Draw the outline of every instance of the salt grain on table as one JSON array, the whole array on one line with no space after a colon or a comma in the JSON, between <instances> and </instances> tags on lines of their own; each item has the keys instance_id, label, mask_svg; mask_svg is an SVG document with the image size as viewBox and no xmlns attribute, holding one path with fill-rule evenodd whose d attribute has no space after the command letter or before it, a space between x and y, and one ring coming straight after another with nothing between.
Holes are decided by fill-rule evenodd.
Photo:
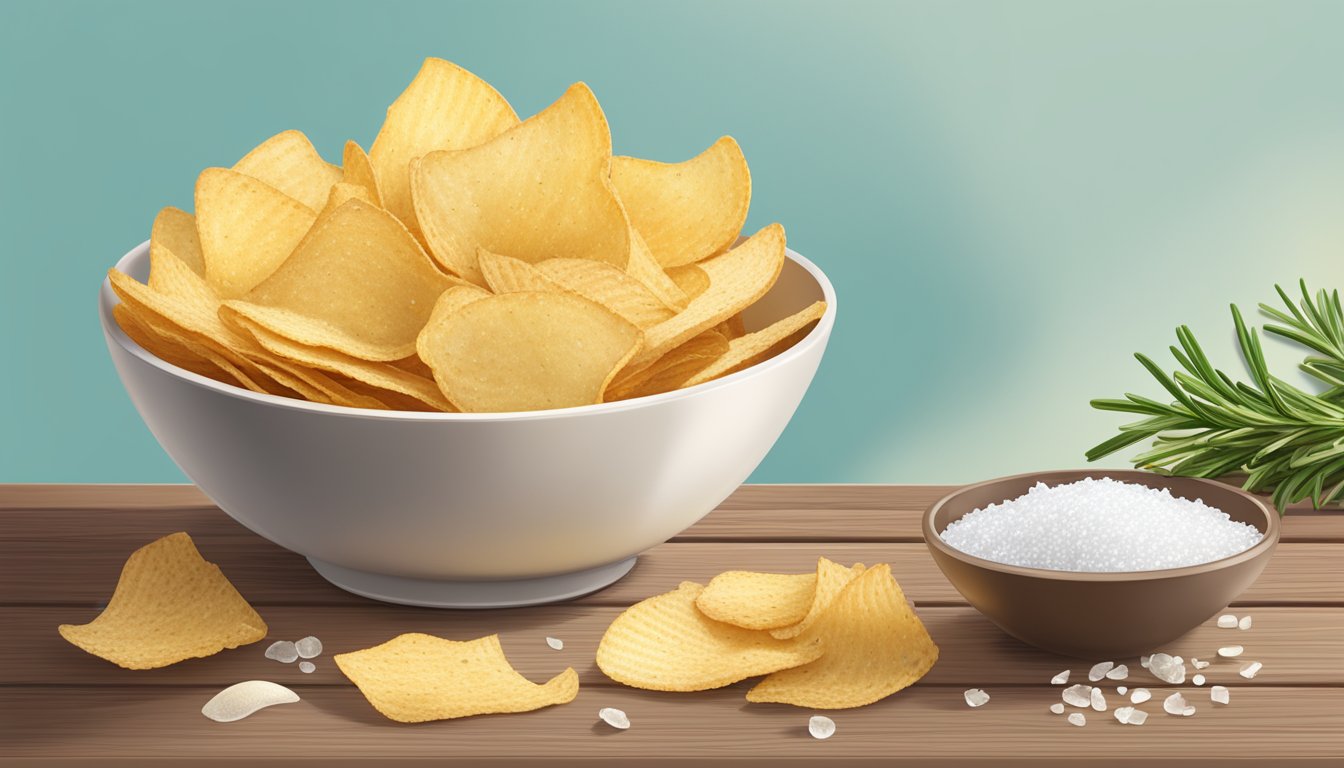
<instances>
[{"instance_id":1,"label":"salt grain on table","mask_svg":"<svg viewBox=\"0 0 1344 768\"><path fill-rule=\"evenodd\" d=\"M1168 655L1164 653L1157 653L1149 657L1148 669L1158 679L1171 684L1182 684L1185 679L1185 668L1181 657Z\"/></svg>"},{"instance_id":2,"label":"salt grain on table","mask_svg":"<svg viewBox=\"0 0 1344 768\"><path fill-rule=\"evenodd\" d=\"M1086 725L1086 717L1081 713L1076 712L1069 714L1067 720L1073 725L1080 727Z\"/></svg>"},{"instance_id":3,"label":"salt grain on table","mask_svg":"<svg viewBox=\"0 0 1344 768\"><path fill-rule=\"evenodd\" d=\"M1133 725L1142 725L1146 720L1148 716L1148 713L1142 710L1135 709L1130 715L1126 724Z\"/></svg>"},{"instance_id":4,"label":"salt grain on table","mask_svg":"<svg viewBox=\"0 0 1344 768\"><path fill-rule=\"evenodd\" d=\"M1104 696L1100 687L1094 687L1091 692L1090 697L1090 704L1092 708L1097 711L1106 711L1107 705Z\"/></svg>"},{"instance_id":5,"label":"salt grain on table","mask_svg":"<svg viewBox=\"0 0 1344 768\"><path fill-rule=\"evenodd\" d=\"M285 663L291 663L300 658L294 642L288 641L277 641L267 648L265 652L265 657Z\"/></svg>"},{"instance_id":6,"label":"salt grain on table","mask_svg":"<svg viewBox=\"0 0 1344 768\"><path fill-rule=\"evenodd\" d=\"M1123 686L1118 686L1116 690L1118 694L1123 696L1127 693L1128 689L1127 687L1122 685Z\"/></svg>"},{"instance_id":7,"label":"salt grain on table","mask_svg":"<svg viewBox=\"0 0 1344 768\"><path fill-rule=\"evenodd\" d=\"M1196 686L1202 686L1205 684L1206 680L1205 676L1202 674L1195 674L1192 679L1193 684Z\"/></svg>"},{"instance_id":8,"label":"salt grain on table","mask_svg":"<svg viewBox=\"0 0 1344 768\"><path fill-rule=\"evenodd\" d=\"M1088 679L1094 682L1102 680L1114 666L1113 661L1104 661L1094 665L1089 671L1088 675Z\"/></svg>"},{"instance_id":9,"label":"salt grain on table","mask_svg":"<svg viewBox=\"0 0 1344 768\"><path fill-rule=\"evenodd\" d=\"M1128 724L1135 708L1131 706L1122 706L1114 710L1114 716L1121 724Z\"/></svg>"},{"instance_id":10,"label":"salt grain on table","mask_svg":"<svg viewBox=\"0 0 1344 768\"><path fill-rule=\"evenodd\" d=\"M831 718L819 715L810 717L808 728L810 735L814 738L821 740L828 739L835 733L836 727L834 722Z\"/></svg>"},{"instance_id":11,"label":"salt grain on table","mask_svg":"<svg viewBox=\"0 0 1344 768\"><path fill-rule=\"evenodd\" d=\"M1192 666L1197 670L1201 670L1207 668L1211 662L1206 661L1202 661L1196 658L1192 657L1191 662Z\"/></svg>"},{"instance_id":12,"label":"salt grain on table","mask_svg":"<svg viewBox=\"0 0 1344 768\"><path fill-rule=\"evenodd\" d=\"M1236 628L1238 625L1238 621L1236 616L1231 614L1225 614L1218 617L1217 622L1217 626L1220 628Z\"/></svg>"},{"instance_id":13,"label":"salt grain on table","mask_svg":"<svg viewBox=\"0 0 1344 768\"><path fill-rule=\"evenodd\" d=\"M310 661L305 660L300 662L298 665L299 670L303 673L310 674L315 671L315 664Z\"/></svg>"},{"instance_id":14,"label":"salt grain on table","mask_svg":"<svg viewBox=\"0 0 1344 768\"><path fill-rule=\"evenodd\" d=\"M1075 707L1085 708L1091 706L1091 698L1092 686L1077 684L1063 690L1061 695L1064 702Z\"/></svg>"},{"instance_id":15,"label":"salt grain on table","mask_svg":"<svg viewBox=\"0 0 1344 768\"><path fill-rule=\"evenodd\" d=\"M1049 709L1054 714L1062 714L1065 710L1064 704L1058 702L1051 705Z\"/></svg>"},{"instance_id":16,"label":"salt grain on table","mask_svg":"<svg viewBox=\"0 0 1344 768\"><path fill-rule=\"evenodd\" d=\"M1128 669L1127 665L1121 664L1108 671L1105 675L1106 678L1112 680L1122 680L1128 678Z\"/></svg>"},{"instance_id":17,"label":"salt grain on table","mask_svg":"<svg viewBox=\"0 0 1344 768\"><path fill-rule=\"evenodd\" d=\"M1066 669L1055 676L1051 679L1051 684L1058 685L1066 684L1070 676L1070 670Z\"/></svg>"},{"instance_id":18,"label":"salt grain on table","mask_svg":"<svg viewBox=\"0 0 1344 768\"><path fill-rule=\"evenodd\" d=\"M1131 694L1130 699L1133 704L1140 704L1151 699L1151 692L1145 688L1136 688Z\"/></svg>"},{"instance_id":19,"label":"salt grain on table","mask_svg":"<svg viewBox=\"0 0 1344 768\"><path fill-rule=\"evenodd\" d=\"M545 639L546 644L552 649L558 651L563 649L564 645L563 641L557 638L548 636Z\"/></svg>"},{"instance_id":20,"label":"salt grain on table","mask_svg":"<svg viewBox=\"0 0 1344 768\"><path fill-rule=\"evenodd\" d=\"M1227 705L1230 701L1230 692L1227 687L1219 685L1213 685L1210 690L1210 700L1214 703Z\"/></svg>"},{"instance_id":21,"label":"salt grain on table","mask_svg":"<svg viewBox=\"0 0 1344 768\"><path fill-rule=\"evenodd\" d=\"M1263 665L1258 661L1256 662L1252 662L1242 667L1239 672L1240 676L1249 679L1254 678L1262 668Z\"/></svg>"},{"instance_id":22,"label":"salt grain on table","mask_svg":"<svg viewBox=\"0 0 1344 768\"><path fill-rule=\"evenodd\" d=\"M990 696L982 689L969 689L964 692L964 698L968 706L974 708L982 706L990 700Z\"/></svg>"},{"instance_id":23,"label":"salt grain on table","mask_svg":"<svg viewBox=\"0 0 1344 768\"><path fill-rule=\"evenodd\" d=\"M1172 715L1189 717L1195 713L1195 707L1189 705L1183 695L1179 692L1170 695L1164 701L1163 707L1165 712Z\"/></svg>"},{"instance_id":24,"label":"salt grain on table","mask_svg":"<svg viewBox=\"0 0 1344 768\"><path fill-rule=\"evenodd\" d=\"M611 727L623 730L628 729L631 724L629 719L625 712L619 709L613 708L603 708L599 710L598 715L600 719Z\"/></svg>"},{"instance_id":25,"label":"salt grain on table","mask_svg":"<svg viewBox=\"0 0 1344 768\"><path fill-rule=\"evenodd\" d=\"M1238 628L1243 631L1251 629L1253 621L1251 616L1247 615L1242 617L1238 622Z\"/></svg>"},{"instance_id":26,"label":"salt grain on table","mask_svg":"<svg viewBox=\"0 0 1344 768\"><path fill-rule=\"evenodd\" d=\"M1244 651L1244 647L1239 645L1220 647L1217 652L1220 657L1229 658L1234 658L1240 656Z\"/></svg>"},{"instance_id":27,"label":"salt grain on table","mask_svg":"<svg viewBox=\"0 0 1344 768\"><path fill-rule=\"evenodd\" d=\"M295 649L299 658L306 659L314 658L318 656L322 653L323 647L321 641L317 638L313 636L307 636L294 643Z\"/></svg>"}]
</instances>

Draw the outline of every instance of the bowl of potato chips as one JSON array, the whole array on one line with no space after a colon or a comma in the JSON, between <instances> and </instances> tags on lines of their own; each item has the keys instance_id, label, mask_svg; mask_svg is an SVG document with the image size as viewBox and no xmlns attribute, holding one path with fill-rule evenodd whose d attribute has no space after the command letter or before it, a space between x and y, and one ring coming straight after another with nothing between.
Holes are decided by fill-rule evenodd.
<instances>
[{"instance_id":1,"label":"bowl of potato chips","mask_svg":"<svg viewBox=\"0 0 1344 768\"><path fill-rule=\"evenodd\" d=\"M298 130L269 138L229 168L206 168L195 181L194 212L165 207L156 218L148 240L117 261L100 291L100 317L112 360L135 407L169 456L221 509L258 534L305 556L326 579L351 592L397 603L451 607L525 605L571 598L605 586L629 572L639 552L667 540L709 512L751 474L784 429L812 381L835 321L834 288L817 266L788 248L777 223L743 236L752 183L742 150L727 136L685 162L667 163L612 155L610 129L591 89L579 82L535 116L521 120L493 87L450 62L430 58L392 106L369 152L348 141L339 165L326 162Z\"/></svg>"}]
</instances>

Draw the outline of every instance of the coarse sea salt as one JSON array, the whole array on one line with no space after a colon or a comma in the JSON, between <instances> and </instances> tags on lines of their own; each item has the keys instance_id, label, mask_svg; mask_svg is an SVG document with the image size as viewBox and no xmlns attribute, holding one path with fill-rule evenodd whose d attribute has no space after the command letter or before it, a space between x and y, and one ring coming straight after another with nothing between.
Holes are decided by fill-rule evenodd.
<instances>
[{"instance_id":1,"label":"coarse sea salt","mask_svg":"<svg viewBox=\"0 0 1344 768\"><path fill-rule=\"evenodd\" d=\"M1211 662L1207 661L1203 661L1192 657L1191 662L1192 666L1197 670L1201 670L1207 668Z\"/></svg>"},{"instance_id":2,"label":"coarse sea salt","mask_svg":"<svg viewBox=\"0 0 1344 768\"><path fill-rule=\"evenodd\" d=\"M1241 655L1244 651L1244 647L1239 645L1220 647L1217 652L1220 657L1229 658L1233 658Z\"/></svg>"},{"instance_id":3,"label":"coarse sea salt","mask_svg":"<svg viewBox=\"0 0 1344 768\"><path fill-rule=\"evenodd\" d=\"M1067 719L1070 724L1081 727L1086 725L1086 717L1081 713L1076 712L1069 714Z\"/></svg>"},{"instance_id":4,"label":"coarse sea salt","mask_svg":"<svg viewBox=\"0 0 1344 768\"><path fill-rule=\"evenodd\" d=\"M810 718L808 728L810 735L814 738L821 740L830 738L835 732L836 726L833 720L829 717L817 715Z\"/></svg>"},{"instance_id":5,"label":"coarse sea salt","mask_svg":"<svg viewBox=\"0 0 1344 768\"><path fill-rule=\"evenodd\" d=\"M1164 711L1172 715L1189 717L1195 713L1195 707L1189 705L1183 695L1179 692L1172 694L1165 699L1163 705Z\"/></svg>"},{"instance_id":6,"label":"coarse sea salt","mask_svg":"<svg viewBox=\"0 0 1344 768\"><path fill-rule=\"evenodd\" d=\"M1138 688L1133 690L1130 696L1130 699L1133 704L1140 704L1150 700L1152 696L1150 691L1145 688Z\"/></svg>"},{"instance_id":7,"label":"coarse sea salt","mask_svg":"<svg viewBox=\"0 0 1344 768\"><path fill-rule=\"evenodd\" d=\"M1120 664L1106 673L1105 678L1112 680L1125 680L1128 676L1128 667L1124 664Z\"/></svg>"},{"instance_id":8,"label":"coarse sea salt","mask_svg":"<svg viewBox=\"0 0 1344 768\"><path fill-rule=\"evenodd\" d=\"M1243 666L1239 671L1239 675L1247 679L1251 679L1255 677L1263 667L1262 663L1256 661Z\"/></svg>"},{"instance_id":9,"label":"coarse sea salt","mask_svg":"<svg viewBox=\"0 0 1344 768\"><path fill-rule=\"evenodd\" d=\"M266 658L279 661L283 663L291 663L295 661L300 657L294 642L288 641L277 641L267 648L264 654Z\"/></svg>"},{"instance_id":10,"label":"coarse sea salt","mask_svg":"<svg viewBox=\"0 0 1344 768\"><path fill-rule=\"evenodd\" d=\"M1253 526L1234 521L1225 513L1200 501L1175 497L1168 491L1101 477L1053 486L1037 483L1023 496L977 509L949 524L940 534L945 543L968 554L1004 564L1076 572L1130 572L1190 566L1224 558L1246 550L1261 540L1263 534Z\"/></svg>"},{"instance_id":11,"label":"coarse sea salt","mask_svg":"<svg viewBox=\"0 0 1344 768\"><path fill-rule=\"evenodd\" d=\"M313 636L307 636L295 642L294 645L299 658L306 659L314 658L318 656L322 653L323 647L321 641L317 638Z\"/></svg>"},{"instance_id":12,"label":"coarse sea salt","mask_svg":"<svg viewBox=\"0 0 1344 768\"><path fill-rule=\"evenodd\" d=\"M1210 698L1213 703L1227 705L1230 701L1230 692L1227 687L1219 685L1215 685L1210 688Z\"/></svg>"},{"instance_id":13,"label":"coarse sea salt","mask_svg":"<svg viewBox=\"0 0 1344 768\"><path fill-rule=\"evenodd\" d=\"M1185 669L1183 659L1179 656L1173 656L1163 653L1156 653L1149 657L1148 671L1160 680L1174 685L1183 683L1185 679Z\"/></svg>"},{"instance_id":14,"label":"coarse sea salt","mask_svg":"<svg viewBox=\"0 0 1344 768\"><path fill-rule=\"evenodd\" d=\"M1085 708L1091 706L1092 698L1091 699L1092 686L1077 684L1063 690L1061 695L1064 702L1075 707Z\"/></svg>"},{"instance_id":15,"label":"coarse sea salt","mask_svg":"<svg viewBox=\"0 0 1344 768\"><path fill-rule=\"evenodd\" d=\"M1107 705L1104 696L1100 687L1094 687L1091 692L1090 697L1090 703L1093 710L1100 711L1106 711Z\"/></svg>"},{"instance_id":16,"label":"coarse sea salt","mask_svg":"<svg viewBox=\"0 0 1344 768\"><path fill-rule=\"evenodd\" d=\"M1127 687L1122 685L1123 686L1118 686L1116 690L1118 694L1123 696L1127 693L1128 689Z\"/></svg>"},{"instance_id":17,"label":"coarse sea salt","mask_svg":"<svg viewBox=\"0 0 1344 768\"><path fill-rule=\"evenodd\" d=\"M1223 614L1218 617L1217 622L1217 626L1220 628L1236 628L1238 625L1238 620L1236 616L1231 614Z\"/></svg>"},{"instance_id":18,"label":"coarse sea salt","mask_svg":"<svg viewBox=\"0 0 1344 768\"><path fill-rule=\"evenodd\" d=\"M1097 682L1103 679L1114 666L1113 661L1104 661L1094 665L1089 671L1088 676L1089 681Z\"/></svg>"},{"instance_id":19,"label":"coarse sea salt","mask_svg":"<svg viewBox=\"0 0 1344 768\"><path fill-rule=\"evenodd\" d=\"M1249 615L1240 618L1237 625L1239 629L1244 631L1251 629L1253 622L1253 618Z\"/></svg>"},{"instance_id":20,"label":"coarse sea salt","mask_svg":"<svg viewBox=\"0 0 1344 768\"><path fill-rule=\"evenodd\" d=\"M563 650L564 646L563 641L557 638L548 636L545 639L546 644L553 650Z\"/></svg>"},{"instance_id":21,"label":"coarse sea salt","mask_svg":"<svg viewBox=\"0 0 1344 768\"><path fill-rule=\"evenodd\" d=\"M613 708L601 708L598 713L599 718L611 727L622 730L630 728L631 723L625 712L619 709Z\"/></svg>"},{"instance_id":22,"label":"coarse sea salt","mask_svg":"<svg viewBox=\"0 0 1344 768\"><path fill-rule=\"evenodd\" d=\"M969 689L964 692L964 698L968 706L974 708L982 706L990 700L990 696L982 689Z\"/></svg>"},{"instance_id":23,"label":"coarse sea salt","mask_svg":"<svg viewBox=\"0 0 1344 768\"><path fill-rule=\"evenodd\" d=\"M1206 680L1205 676L1202 674L1196 674L1192 677L1192 681L1195 686L1202 686L1205 684Z\"/></svg>"},{"instance_id":24,"label":"coarse sea salt","mask_svg":"<svg viewBox=\"0 0 1344 768\"><path fill-rule=\"evenodd\" d=\"M1062 714L1065 710L1064 704L1060 702L1056 702L1049 707L1050 711L1054 714Z\"/></svg>"},{"instance_id":25,"label":"coarse sea salt","mask_svg":"<svg viewBox=\"0 0 1344 768\"><path fill-rule=\"evenodd\" d=\"M1070 675L1070 670L1067 669L1054 676L1051 680L1051 684L1058 685L1062 685L1068 682Z\"/></svg>"},{"instance_id":26,"label":"coarse sea salt","mask_svg":"<svg viewBox=\"0 0 1344 768\"><path fill-rule=\"evenodd\" d=\"M307 674L314 673L316 668L314 663L310 661L306 660L299 662L298 667L301 672Z\"/></svg>"}]
</instances>

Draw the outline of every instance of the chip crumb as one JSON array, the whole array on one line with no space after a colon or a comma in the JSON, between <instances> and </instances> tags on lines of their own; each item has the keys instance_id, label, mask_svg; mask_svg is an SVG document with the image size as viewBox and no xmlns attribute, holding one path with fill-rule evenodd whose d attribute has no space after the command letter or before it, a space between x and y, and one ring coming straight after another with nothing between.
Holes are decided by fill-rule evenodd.
<instances>
[{"instance_id":1,"label":"chip crumb","mask_svg":"<svg viewBox=\"0 0 1344 768\"><path fill-rule=\"evenodd\" d=\"M624 730L630 728L630 721L625 712L619 709L607 707L599 710L598 715L601 720L610 726L617 729Z\"/></svg>"},{"instance_id":2,"label":"chip crumb","mask_svg":"<svg viewBox=\"0 0 1344 768\"><path fill-rule=\"evenodd\" d=\"M300 662L298 665L300 671L305 674L310 674L314 672L316 668L314 664L310 661L305 660Z\"/></svg>"},{"instance_id":3,"label":"chip crumb","mask_svg":"<svg viewBox=\"0 0 1344 768\"><path fill-rule=\"evenodd\" d=\"M1051 680L1051 684L1056 685L1063 685L1068 682L1070 675L1070 670L1067 669L1054 676Z\"/></svg>"},{"instance_id":4,"label":"chip crumb","mask_svg":"<svg viewBox=\"0 0 1344 768\"><path fill-rule=\"evenodd\" d=\"M1242 667L1239 672L1240 676L1247 679L1251 679L1255 677L1263 667L1262 663L1255 661L1257 662L1252 662Z\"/></svg>"},{"instance_id":5,"label":"chip crumb","mask_svg":"<svg viewBox=\"0 0 1344 768\"><path fill-rule=\"evenodd\" d=\"M552 649L558 651L564 649L564 642L557 638L548 636L545 639L546 644Z\"/></svg>"},{"instance_id":6,"label":"chip crumb","mask_svg":"<svg viewBox=\"0 0 1344 768\"><path fill-rule=\"evenodd\" d=\"M1055 715L1062 714L1065 710L1064 703L1056 702L1050 706L1049 710Z\"/></svg>"},{"instance_id":7,"label":"chip crumb","mask_svg":"<svg viewBox=\"0 0 1344 768\"><path fill-rule=\"evenodd\" d=\"M972 688L964 691L964 698L968 706L974 708L982 706L990 700L990 696L986 692L981 689Z\"/></svg>"},{"instance_id":8,"label":"chip crumb","mask_svg":"<svg viewBox=\"0 0 1344 768\"><path fill-rule=\"evenodd\" d=\"M295 648L299 657L303 659L309 659L317 657L322 653L323 647L321 641L317 638L313 636L307 636L294 643Z\"/></svg>"},{"instance_id":9,"label":"chip crumb","mask_svg":"<svg viewBox=\"0 0 1344 768\"><path fill-rule=\"evenodd\" d=\"M1075 712L1068 715L1068 722L1079 727L1085 726L1086 722L1086 717L1081 713Z\"/></svg>"},{"instance_id":10,"label":"chip crumb","mask_svg":"<svg viewBox=\"0 0 1344 768\"><path fill-rule=\"evenodd\" d=\"M829 717L817 715L813 716L809 719L808 729L811 736L816 739L823 740L830 738L835 732L836 726L833 720Z\"/></svg>"},{"instance_id":11,"label":"chip crumb","mask_svg":"<svg viewBox=\"0 0 1344 768\"><path fill-rule=\"evenodd\" d=\"M1227 687L1220 685L1215 685L1210 688L1210 700L1214 703L1227 705L1230 701L1230 692Z\"/></svg>"},{"instance_id":12,"label":"chip crumb","mask_svg":"<svg viewBox=\"0 0 1344 768\"><path fill-rule=\"evenodd\" d=\"M1217 622L1217 626L1220 628L1236 628L1238 624L1238 620L1236 616L1231 614L1225 614L1218 617Z\"/></svg>"},{"instance_id":13,"label":"chip crumb","mask_svg":"<svg viewBox=\"0 0 1344 768\"><path fill-rule=\"evenodd\" d=\"M299 702L300 698L294 691L272 682L257 680L252 680L235 684L224 689L211 698L202 708L201 712L206 717L217 722L233 722L247 717L264 708L280 704Z\"/></svg>"}]
</instances>

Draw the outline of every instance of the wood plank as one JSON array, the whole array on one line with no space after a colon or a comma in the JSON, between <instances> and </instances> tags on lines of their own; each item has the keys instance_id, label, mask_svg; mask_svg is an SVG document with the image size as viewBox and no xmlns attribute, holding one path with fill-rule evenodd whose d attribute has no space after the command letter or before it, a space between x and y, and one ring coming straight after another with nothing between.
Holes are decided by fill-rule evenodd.
<instances>
[{"instance_id":1,"label":"wood plank","mask_svg":"<svg viewBox=\"0 0 1344 768\"><path fill-rule=\"evenodd\" d=\"M216 687L182 687L147 690L116 687L0 687L0 724L9 761L38 757L70 764L129 765L152 759L190 760L193 765L219 765L256 757L350 766L360 760L507 765L625 763L636 760L642 765L807 765L839 760L855 765L1039 765L1045 761L1103 766L1175 765L1224 766L1226 761L1273 755L1275 765L1337 764L1344 751L1344 729L1338 728L1344 688L1247 688L1235 691L1230 706L1213 706L1202 691L1189 695L1198 714L1182 719L1161 713L1161 692L1144 708L1151 716L1143 727L1121 725L1108 713L1087 712L1088 726L1079 729L1047 711L1055 692L1038 688L993 687L989 705L970 711L955 686L915 688L864 708L836 712L837 735L828 741L811 740L805 729L809 711L781 705L755 705L744 702L745 683L716 691L683 695L586 686L572 704L521 714L482 717L406 726L383 719L351 686L295 686L303 701L270 709L234 724L213 724L198 713ZM629 731L614 731L596 720L596 711L605 705L625 710L633 721Z\"/></svg>"},{"instance_id":2,"label":"wood plank","mask_svg":"<svg viewBox=\"0 0 1344 768\"><path fill-rule=\"evenodd\" d=\"M226 685L244 679L267 679L286 684L347 684L329 657L380 643L404 632L422 632L463 640L499 632L508 658L523 675L541 682L570 665L579 672L583 685L612 685L593 663L600 637L621 608L561 606L496 611L450 612L372 604L361 607L272 607L262 612L270 627L270 637L257 644L157 670L126 671L64 642L56 633L57 624L86 622L96 611L63 607L25 607L7 609L5 643L0 646L0 684L122 685L141 686L196 684ZM1230 686L1344 685L1344 609L1296 608L1261 608L1254 610L1255 625L1250 631L1218 629L1213 619L1161 650L1181 656L1212 659L1213 665L1203 671L1210 683ZM1065 667L1073 669L1075 682L1084 682L1088 663L1040 651L1008 637L970 607L920 608L920 615L940 648L940 661L921 684L979 687L1010 684L1047 686L1049 679ZM312 633L324 641L324 654L314 660L319 669L310 675L263 657L264 649L277 639L295 640ZM1139 686L1160 684L1134 659L1117 660L1130 666L1130 680L1106 683L1108 690L1119 684ZM1217 660L1215 648L1236 642L1248 648L1244 659ZM1246 660L1262 661L1265 670L1253 681L1241 678L1236 672ZM544 643L546 635L562 638L566 646L558 653Z\"/></svg>"},{"instance_id":3,"label":"wood plank","mask_svg":"<svg viewBox=\"0 0 1344 768\"><path fill-rule=\"evenodd\" d=\"M31 484L0 484L0 510L59 509L105 509L215 508L215 504L192 484L53 484L35 483Z\"/></svg>"}]
</instances>

